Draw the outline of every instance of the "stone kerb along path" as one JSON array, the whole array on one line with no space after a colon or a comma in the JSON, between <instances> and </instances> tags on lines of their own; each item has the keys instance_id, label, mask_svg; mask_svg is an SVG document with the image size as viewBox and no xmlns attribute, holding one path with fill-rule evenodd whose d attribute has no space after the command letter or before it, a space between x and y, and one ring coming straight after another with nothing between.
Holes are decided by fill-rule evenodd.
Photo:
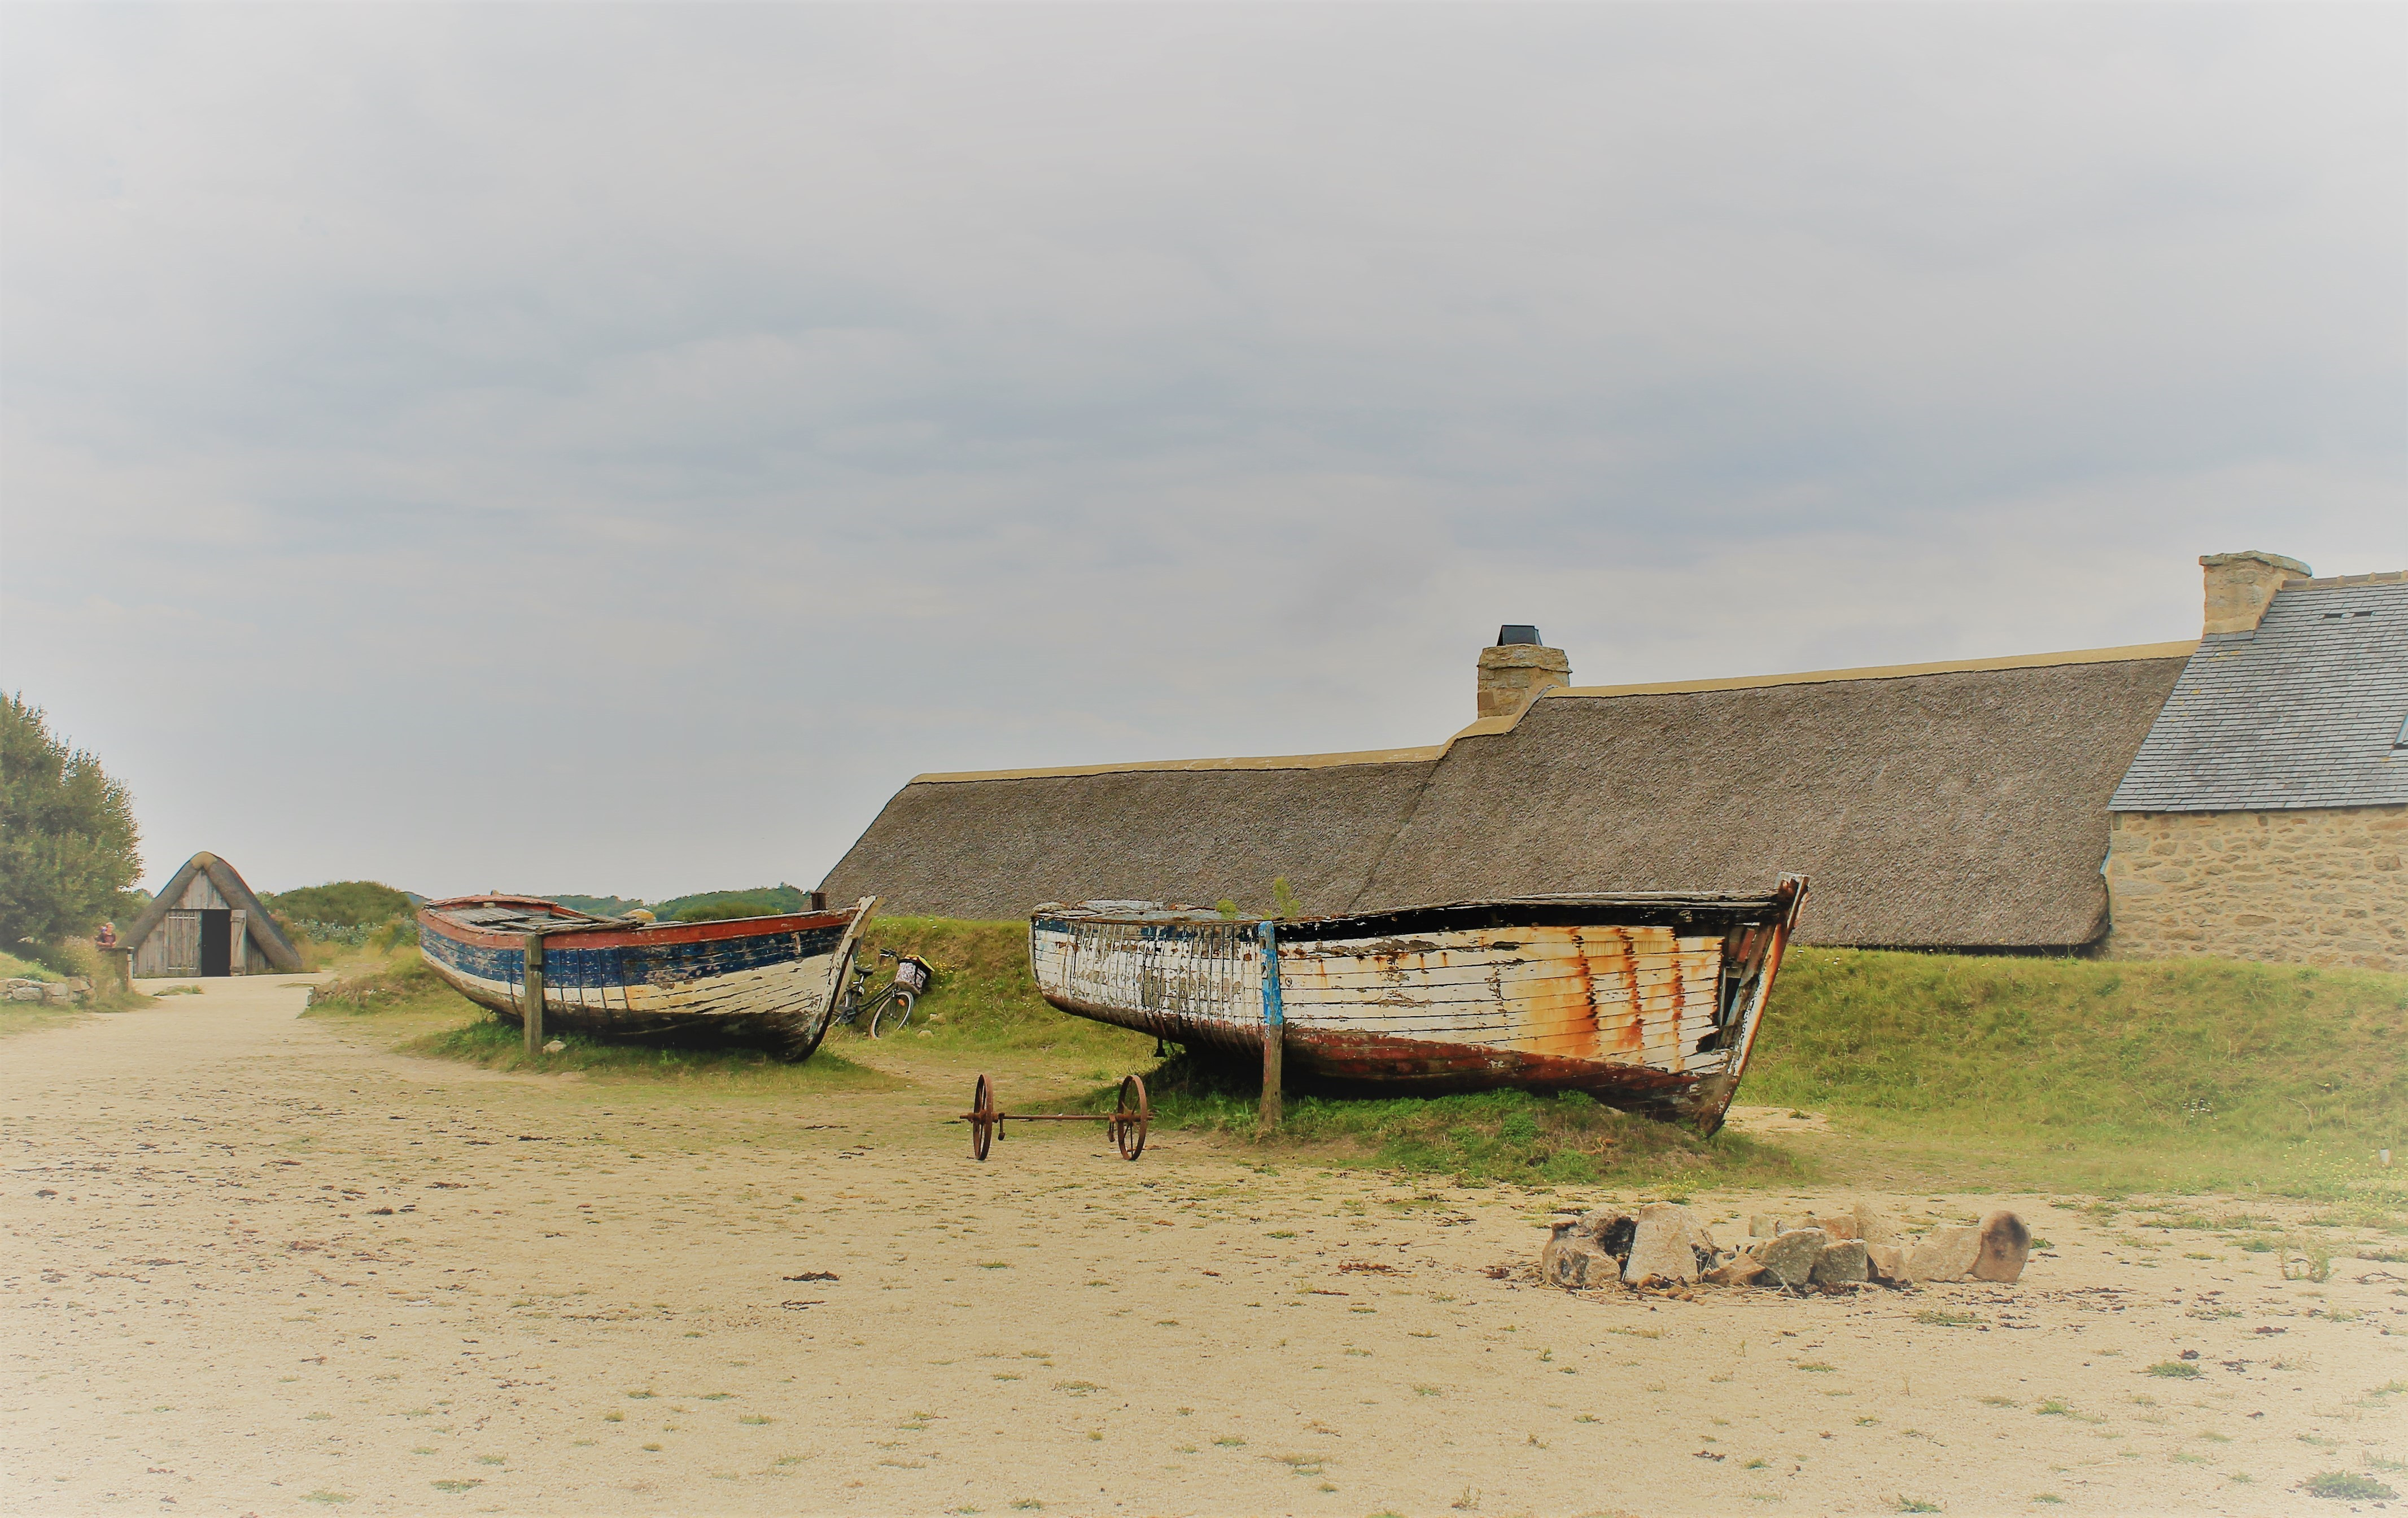
<instances>
[{"instance_id":1,"label":"stone kerb along path","mask_svg":"<svg viewBox=\"0 0 2408 1518\"><path fill-rule=\"evenodd\" d=\"M2295 1482L2405 1452L2408 1300L2350 1264L2320 1285L2281 1280L2269 1258L2048 1197L1868 1196L1907 1236L2006 1206L2038 1235L2021 1279L1853 1292L1565 1290L1539 1283L1530 1261L1559 1208L1617 1210L1675 1264L1695 1233L1742 1237L1751 1215L1832 1230L1828 1198L1743 1194L1694 1196L1684 1222L1637 1198L1484 1189L1249 1157L1160 1128L1136 1166L1082 1124L1012 1135L1008 1161L971 1162L955 1113L972 1071L912 1053L913 1089L812 1098L807 1109L738 1095L473 1072L356 1042L372 1024L299 1020L301 978L265 976L0 1041L0 1500L10 1513L1012 1513L1872 1512L1927 1500L1956 1513L2303 1511Z\"/></svg>"}]
</instances>

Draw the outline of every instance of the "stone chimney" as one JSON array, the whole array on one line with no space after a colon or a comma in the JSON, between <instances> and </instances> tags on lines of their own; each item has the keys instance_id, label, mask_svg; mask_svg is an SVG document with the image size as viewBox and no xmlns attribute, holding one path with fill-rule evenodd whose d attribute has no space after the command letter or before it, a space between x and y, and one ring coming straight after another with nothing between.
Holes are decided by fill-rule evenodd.
<instances>
[{"instance_id":1,"label":"stone chimney","mask_svg":"<svg viewBox=\"0 0 2408 1518\"><path fill-rule=\"evenodd\" d=\"M1539 693L1550 687L1570 684L1570 668L1567 655L1561 650L1542 646L1537 627L1526 624L1510 624L1500 627L1497 644L1483 651L1478 662L1477 712L1480 719L1514 716Z\"/></svg>"},{"instance_id":2,"label":"stone chimney","mask_svg":"<svg viewBox=\"0 0 2408 1518\"><path fill-rule=\"evenodd\" d=\"M2202 555L2199 561L2204 571L2204 634L2255 633L2277 591L2289 580L2313 578L2308 566L2286 557L2258 551Z\"/></svg>"}]
</instances>

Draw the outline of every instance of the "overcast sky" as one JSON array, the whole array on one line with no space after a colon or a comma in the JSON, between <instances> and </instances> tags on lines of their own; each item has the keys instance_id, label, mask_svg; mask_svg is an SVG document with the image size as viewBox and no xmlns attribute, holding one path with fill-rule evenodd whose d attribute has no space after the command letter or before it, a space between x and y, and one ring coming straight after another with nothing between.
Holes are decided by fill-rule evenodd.
<instances>
[{"instance_id":1,"label":"overcast sky","mask_svg":"<svg viewBox=\"0 0 2408 1518\"><path fill-rule=\"evenodd\" d=\"M263 891L359 876L440 895L492 887L648 895L819 877L913 772L1429 743L1473 717L1473 660L1501 622L1536 622L1589 684L2004 654L2196 637L2200 552L2261 546L2337 574L2408 566L2408 11L2397 7L7 7L0 23L0 673L133 788L152 886L194 849L222 852Z\"/></svg>"}]
</instances>

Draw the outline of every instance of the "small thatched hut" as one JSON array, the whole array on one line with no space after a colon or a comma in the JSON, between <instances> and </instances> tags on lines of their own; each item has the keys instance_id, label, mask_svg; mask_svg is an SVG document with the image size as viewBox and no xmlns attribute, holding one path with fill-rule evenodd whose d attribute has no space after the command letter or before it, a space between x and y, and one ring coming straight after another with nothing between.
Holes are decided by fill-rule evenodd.
<instances>
[{"instance_id":1,"label":"small thatched hut","mask_svg":"<svg viewBox=\"0 0 2408 1518\"><path fill-rule=\"evenodd\" d=\"M304 968L300 954L232 866L210 852L200 852L186 861L122 938L133 951L132 974L137 977L238 975L272 969L290 973Z\"/></svg>"}]
</instances>

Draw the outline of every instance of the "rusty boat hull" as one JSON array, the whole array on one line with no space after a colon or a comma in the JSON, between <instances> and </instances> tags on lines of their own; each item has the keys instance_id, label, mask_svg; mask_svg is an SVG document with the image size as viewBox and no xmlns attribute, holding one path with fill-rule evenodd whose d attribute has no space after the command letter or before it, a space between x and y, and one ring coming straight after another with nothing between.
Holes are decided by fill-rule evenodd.
<instances>
[{"instance_id":1,"label":"rusty boat hull","mask_svg":"<svg viewBox=\"0 0 2408 1518\"><path fill-rule=\"evenodd\" d=\"M875 897L845 909L766 917L675 924L597 918L541 898L492 895L429 902L418 912L423 957L436 976L506 1022L523 1023L527 938L542 935L543 1027L612 1039L713 1042L763 1049L789 1060L806 1059L817 1050L834 1015L861 930L874 909Z\"/></svg>"},{"instance_id":2,"label":"rusty boat hull","mask_svg":"<svg viewBox=\"0 0 2408 1518\"><path fill-rule=\"evenodd\" d=\"M1285 1070L1319 1088L1405 1095L1504 1088L1584 1092L1608 1104L1714 1132L1738 1089L1807 885L1803 877L1786 876L1764 895L1643 893L1540 896L1407 909L1354 916L1274 921L1152 903L1101 902L1040 907L1030 920L1030 960L1041 995L1059 1010L1229 1056L1262 1053L1267 1028L1276 1028Z\"/></svg>"}]
</instances>

